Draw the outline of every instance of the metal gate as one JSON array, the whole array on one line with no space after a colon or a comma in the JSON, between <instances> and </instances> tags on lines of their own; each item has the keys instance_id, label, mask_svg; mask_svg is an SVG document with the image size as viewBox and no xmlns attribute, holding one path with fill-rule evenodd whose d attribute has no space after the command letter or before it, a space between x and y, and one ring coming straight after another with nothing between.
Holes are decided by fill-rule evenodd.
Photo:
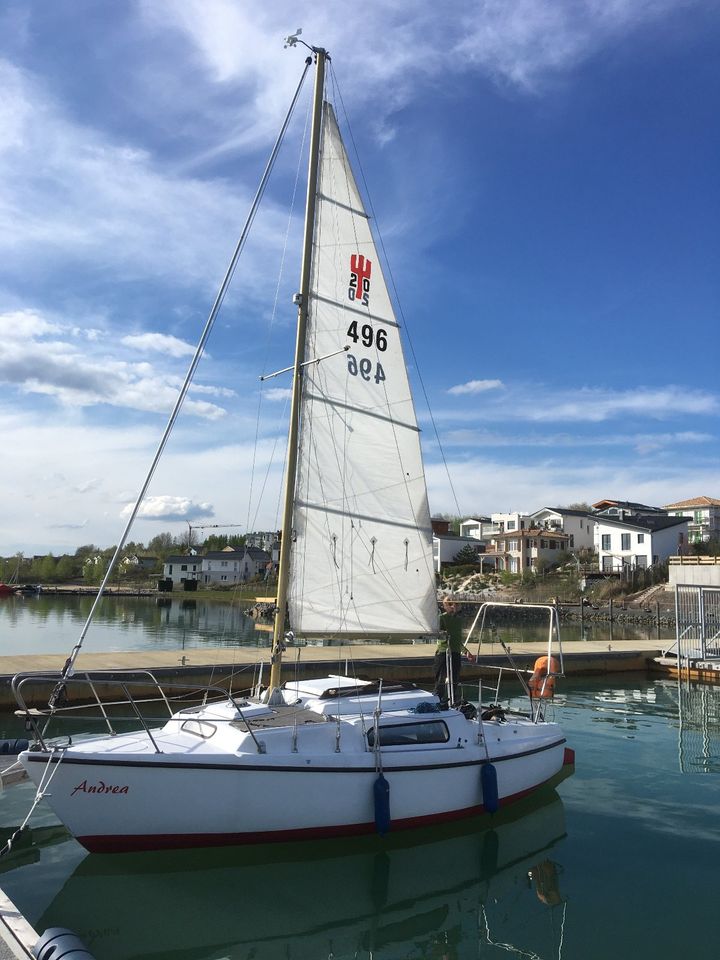
<instances>
[{"instance_id":1,"label":"metal gate","mask_svg":"<svg viewBox=\"0 0 720 960\"><path fill-rule=\"evenodd\" d=\"M689 660L709 660L720 657L720 587L685 585L677 584L675 596L677 657Z\"/></svg>"}]
</instances>

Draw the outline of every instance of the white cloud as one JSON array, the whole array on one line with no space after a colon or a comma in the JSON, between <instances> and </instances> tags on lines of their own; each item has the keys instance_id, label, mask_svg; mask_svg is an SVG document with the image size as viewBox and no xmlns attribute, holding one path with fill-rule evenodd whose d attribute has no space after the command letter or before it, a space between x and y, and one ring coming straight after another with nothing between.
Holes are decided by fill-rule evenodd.
<instances>
[{"instance_id":1,"label":"white cloud","mask_svg":"<svg viewBox=\"0 0 720 960\"><path fill-rule=\"evenodd\" d=\"M177 358L194 356L196 347L172 335L148 332L143 334L129 335L122 338L120 342L129 347L140 351L159 352Z\"/></svg>"},{"instance_id":2,"label":"white cloud","mask_svg":"<svg viewBox=\"0 0 720 960\"><path fill-rule=\"evenodd\" d=\"M81 269L86 285L90 276L113 277L114 284L153 280L172 283L175 290L200 289L208 298L231 254L256 184L245 188L241 178L230 189L224 180L199 180L171 173L168 163L160 163L147 151L110 138L106 133L72 122L40 80L6 62L0 61L0 87L3 91L4 111L14 131L0 152L0 255L6 276L29 285L47 284L50 278ZM278 248L285 231L286 211L279 217L269 202L257 224L257 236L265 252ZM265 273L264 265L251 248L241 281L250 291Z\"/></svg>"},{"instance_id":3,"label":"white cloud","mask_svg":"<svg viewBox=\"0 0 720 960\"><path fill-rule=\"evenodd\" d=\"M214 513L212 505L206 502L198 503L189 498L169 495L157 495L146 498L140 505L137 516L142 519L170 522L175 521L185 521L213 517ZM132 512L135 503L130 503L121 512L121 517L127 519Z\"/></svg>"},{"instance_id":4,"label":"white cloud","mask_svg":"<svg viewBox=\"0 0 720 960\"><path fill-rule=\"evenodd\" d=\"M694 464L691 479L684 461L659 463L655 461L631 460L621 463L603 458L584 457L573 463L566 455L529 464L485 458L450 459L448 467L461 512L468 514L516 510L531 511L546 505L561 505L577 502L595 502L604 497L611 496L657 505L673 502L692 495L698 490L720 489L720 467L717 462ZM435 512L456 512L445 466L433 463L426 468L431 509Z\"/></svg>"},{"instance_id":5,"label":"white cloud","mask_svg":"<svg viewBox=\"0 0 720 960\"><path fill-rule=\"evenodd\" d=\"M502 388L503 384L501 380L473 380L449 388L447 392L454 395L477 394Z\"/></svg>"},{"instance_id":6,"label":"white cloud","mask_svg":"<svg viewBox=\"0 0 720 960\"><path fill-rule=\"evenodd\" d=\"M39 314L25 311L0 315L0 329L3 333L4 343L0 361L0 382L13 385L23 393L49 396L68 407L84 407L104 405L155 413L169 414L175 402L181 382L176 375L162 370L145 361L133 362L106 356L107 343L98 338L81 346L73 340L78 328L69 328L46 320ZM185 400L184 409L189 414L211 420L222 418L226 411L216 404L190 397ZM234 392L217 387L198 385L191 392L231 396Z\"/></svg>"},{"instance_id":7,"label":"white cloud","mask_svg":"<svg viewBox=\"0 0 720 960\"><path fill-rule=\"evenodd\" d=\"M283 401L288 400L291 396L292 392L290 388L270 388L263 391L263 398L270 401Z\"/></svg>"},{"instance_id":8,"label":"white cloud","mask_svg":"<svg viewBox=\"0 0 720 960\"><path fill-rule=\"evenodd\" d=\"M525 421L529 423L549 423L572 422L598 423L626 417L636 417L654 420L663 420L686 416L717 416L720 412L720 400L716 394L703 390L695 390L675 385L660 387L640 387L630 390L612 390L601 388L558 389L542 385L522 386L504 384L505 388L501 398L488 397L481 406L433 411L436 420L465 422L472 421Z\"/></svg>"},{"instance_id":9,"label":"white cloud","mask_svg":"<svg viewBox=\"0 0 720 960\"><path fill-rule=\"evenodd\" d=\"M495 432L479 429L458 429L449 431L442 436L443 446L468 448L476 447L574 449L601 447L630 447L641 455L681 445L705 445L715 443L715 438L712 434L693 431L683 431L667 433L643 433L629 434L613 432L599 436L576 433L551 433L541 432L521 434L514 430L510 433Z\"/></svg>"}]
</instances>

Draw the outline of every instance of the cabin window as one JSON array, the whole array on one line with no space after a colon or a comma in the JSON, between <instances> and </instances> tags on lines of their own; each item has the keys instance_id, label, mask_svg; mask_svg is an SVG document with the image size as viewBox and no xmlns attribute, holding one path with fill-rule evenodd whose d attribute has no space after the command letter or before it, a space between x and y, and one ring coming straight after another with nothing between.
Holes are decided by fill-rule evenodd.
<instances>
[{"instance_id":1,"label":"cabin window","mask_svg":"<svg viewBox=\"0 0 720 960\"><path fill-rule=\"evenodd\" d=\"M437 720L428 722L379 726L379 733L380 746L416 745L434 743L446 743L450 737L446 724L442 721ZM375 747L375 732L373 728L367 733L369 747Z\"/></svg>"}]
</instances>

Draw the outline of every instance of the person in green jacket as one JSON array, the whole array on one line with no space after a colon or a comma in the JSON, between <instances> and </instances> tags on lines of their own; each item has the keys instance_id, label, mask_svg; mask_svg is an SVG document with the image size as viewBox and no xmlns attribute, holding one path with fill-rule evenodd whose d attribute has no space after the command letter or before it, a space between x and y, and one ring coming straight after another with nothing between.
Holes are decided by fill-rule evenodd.
<instances>
[{"instance_id":1,"label":"person in green jacket","mask_svg":"<svg viewBox=\"0 0 720 960\"><path fill-rule=\"evenodd\" d=\"M476 659L465 644L462 632L462 624L458 615L459 605L450 598L446 597L442 603L443 612L439 619L441 634L437 644L434 662L435 687L434 691L442 703L448 703L447 671L449 662L452 680L452 703L458 702L459 680L463 652L472 663Z\"/></svg>"}]
</instances>

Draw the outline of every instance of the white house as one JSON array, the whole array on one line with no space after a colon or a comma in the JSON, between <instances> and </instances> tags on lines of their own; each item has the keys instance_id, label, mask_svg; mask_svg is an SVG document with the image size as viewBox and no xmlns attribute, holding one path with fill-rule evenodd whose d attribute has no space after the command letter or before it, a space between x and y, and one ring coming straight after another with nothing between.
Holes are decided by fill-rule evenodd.
<instances>
[{"instance_id":1,"label":"white house","mask_svg":"<svg viewBox=\"0 0 720 960\"><path fill-rule=\"evenodd\" d=\"M598 555L599 570L617 574L629 569L643 569L665 561L671 556L684 554L688 540L688 518L668 517L664 515L630 516L619 518L595 515L595 548Z\"/></svg>"},{"instance_id":2,"label":"white house","mask_svg":"<svg viewBox=\"0 0 720 960\"><path fill-rule=\"evenodd\" d=\"M201 577L203 557L194 553L183 555L172 555L167 557L163 565L163 577L167 580L171 580L173 584L181 584L187 580L199 581Z\"/></svg>"},{"instance_id":3,"label":"white house","mask_svg":"<svg viewBox=\"0 0 720 960\"><path fill-rule=\"evenodd\" d=\"M587 549L594 550L594 535L595 519L586 511L557 507L553 508L545 507L530 514L530 527L567 534L569 538L567 546L568 551Z\"/></svg>"},{"instance_id":4,"label":"white house","mask_svg":"<svg viewBox=\"0 0 720 960\"><path fill-rule=\"evenodd\" d=\"M127 554L120 562L120 567L125 571L133 570L136 571L154 571L159 565L159 557L145 554Z\"/></svg>"},{"instance_id":5,"label":"white house","mask_svg":"<svg viewBox=\"0 0 720 960\"><path fill-rule=\"evenodd\" d=\"M489 542L493 534L499 531L497 525L493 523L490 517L480 516L476 517L470 517L460 522L459 528L460 536L467 537L471 537L483 542Z\"/></svg>"},{"instance_id":6,"label":"white house","mask_svg":"<svg viewBox=\"0 0 720 960\"><path fill-rule=\"evenodd\" d=\"M474 549L480 551L483 547L474 536L460 536L449 531L449 521L433 517L431 521L433 533L433 562L435 570L439 573L443 564L450 563L465 546L469 546Z\"/></svg>"},{"instance_id":7,"label":"white house","mask_svg":"<svg viewBox=\"0 0 720 960\"><path fill-rule=\"evenodd\" d=\"M261 574L269 573L268 565L272 565L270 554L258 548L245 546L236 550L231 547L227 547L220 551L211 551L203 557L202 577L204 584L234 584L247 581Z\"/></svg>"},{"instance_id":8,"label":"white house","mask_svg":"<svg viewBox=\"0 0 720 960\"><path fill-rule=\"evenodd\" d=\"M507 513L492 513L491 520L495 527L497 533L512 532L528 529L531 525L528 513L512 512Z\"/></svg>"},{"instance_id":9,"label":"white house","mask_svg":"<svg viewBox=\"0 0 720 960\"><path fill-rule=\"evenodd\" d=\"M690 542L699 543L720 539L720 500L704 496L700 496L692 499L682 501L664 506L663 509L670 515L689 518L689 534Z\"/></svg>"}]
</instances>

